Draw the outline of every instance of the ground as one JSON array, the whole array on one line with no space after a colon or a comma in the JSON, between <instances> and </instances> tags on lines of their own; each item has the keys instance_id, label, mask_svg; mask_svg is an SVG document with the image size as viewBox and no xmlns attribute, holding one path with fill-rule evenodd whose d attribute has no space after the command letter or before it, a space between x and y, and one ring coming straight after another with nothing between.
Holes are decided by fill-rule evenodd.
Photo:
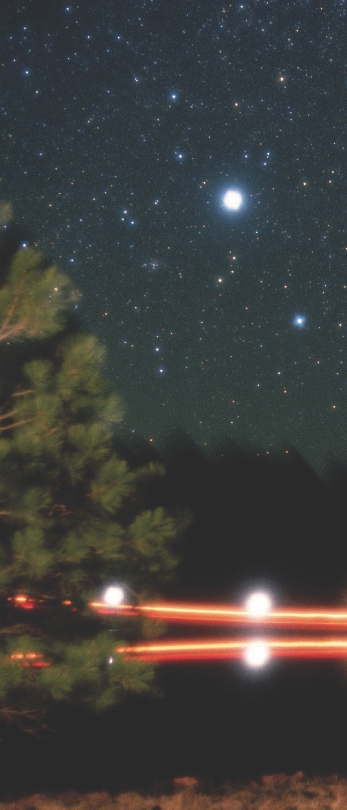
<instances>
[{"instance_id":1,"label":"ground","mask_svg":"<svg viewBox=\"0 0 347 810\"><path fill-rule=\"evenodd\" d=\"M59 794L37 794L7 802L0 803L0 810L347 810L347 779L336 776L310 778L299 772L291 776L276 774L263 776L259 782L253 781L242 785L224 784L217 790L208 793L193 777L185 777L174 780L171 791L161 794L154 790L147 794L140 792L126 792L113 796L106 792L81 794L74 792Z\"/></svg>"}]
</instances>

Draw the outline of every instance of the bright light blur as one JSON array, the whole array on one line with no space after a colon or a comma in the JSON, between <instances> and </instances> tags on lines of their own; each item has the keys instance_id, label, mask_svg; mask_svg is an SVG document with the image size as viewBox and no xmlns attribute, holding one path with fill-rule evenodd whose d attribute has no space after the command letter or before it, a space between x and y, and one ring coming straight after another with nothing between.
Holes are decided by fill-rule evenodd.
<instances>
[{"instance_id":1,"label":"bright light blur","mask_svg":"<svg viewBox=\"0 0 347 810\"><path fill-rule=\"evenodd\" d=\"M268 661L270 657L270 652L269 648L267 644L263 642L251 642L247 648L245 652L245 660L248 665L255 668L264 666Z\"/></svg>"},{"instance_id":2,"label":"bright light blur","mask_svg":"<svg viewBox=\"0 0 347 810\"><path fill-rule=\"evenodd\" d=\"M271 600L268 594L264 592L256 592L249 596L246 602L246 608L248 613L255 617L262 617L269 613L271 609Z\"/></svg>"},{"instance_id":3,"label":"bright light blur","mask_svg":"<svg viewBox=\"0 0 347 810\"><path fill-rule=\"evenodd\" d=\"M163 603L132 605L127 604L109 605L104 600L88 603L92 610L102 615L115 615L134 616L143 615L149 618L178 623L198 623L246 625L256 624L270 626L285 627L289 629L302 628L313 630L347 628L347 610L326 609L322 607L289 608L279 609L272 608L267 594L265 594L266 602L258 599L258 594L252 594L249 598L255 601L256 610L236 606L215 604L175 603ZM23 607L33 606L33 603L24 602ZM264 615L264 606L266 610Z\"/></svg>"},{"instance_id":4,"label":"bright light blur","mask_svg":"<svg viewBox=\"0 0 347 810\"><path fill-rule=\"evenodd\" d=\"M238 210L242 203L242 196L238 191L234 190L229 190L224 194L223 200L224 206L230 210Z\"/></svg>"},{"instance_id":5,"label":"bright light blur","mask_svg":"<svg viewBox=\"0 0 347 810\"><path fill-rule=\"evenodd\" d=\"M117 652L126 656L128 660L136 660L158 662L197 660L228 660L241 658L253 667L260 667L270 658L317 659L335 659L340 658L347 659L347 636L339 637L330 636L320 637L304 636L286 637L269 637L255 640L251 638L223 639L177 639L173 641L147 642L126 647L117 647Z\"/></svg>"},{"instance_id":6,"label":"bright light blur","mask_svg":"<svg viewBox=\"0 0 347 810\"><path fill-rule=\"evenodd\" d=\"M103 599L106 604L113 607L120 605L124 598L124 592L122 588L118 586L112 586L108 587L104 593Z\"/></svg>"},{"instance_id":7,"label":"bright light blur","mask_svg":"<svg viewBox=\"0 0 347 810\"><path fill-rule=\"evenodd\" d=\"M51 665L49 662L43 660L42 653L30 652L25 653L21 652L16 653L11 653L10 660L17 663L27 668L30 666L36 668L40 668L47 667Z\"/></svg>"}]
</instances>

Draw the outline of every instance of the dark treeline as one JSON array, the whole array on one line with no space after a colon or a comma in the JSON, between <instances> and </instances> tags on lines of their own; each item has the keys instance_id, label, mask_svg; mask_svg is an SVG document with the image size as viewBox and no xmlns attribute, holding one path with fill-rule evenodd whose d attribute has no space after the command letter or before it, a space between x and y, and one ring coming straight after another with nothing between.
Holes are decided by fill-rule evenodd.
<instances>
[{"instance_id":1,"label":"dark treeline","mask_svg":"<svg viewBox=\"0 0 347 810\"><path fill-rule=\"evenodd\" d=\"M173 596L206 600L214 599L235 602L243 598L245 588L257 585L269 586L280 604L308 604L341 603L345 589L347 605L347 468L333 464L324 480L315 473L295 449L288 450L288 455L271 456L227 442L221 444L208 456L179 428L173 432L162 453L167 469L167 475L159 484L158 501L168 505L180 503L189 507L194 514L194 521L185 538L178 582L170 588ZM146 445L139 445L133 453L133 462L145 458L148 451Z\"/></svg>"},{"instance_id":2,"label":"dark treeline","mask_svg":"<svg viewBox=\"0 0 347 810\"><path fill-rule=\"evenodd\" d=\"M62 789L86 790L105 789L112 791L169 782L170 778L180 775L195 775L205 780L207 786L229 779L240 780L275 771L347 774L347 744L344 730L347 722L347 665L330 662L288 662L272 664L263 672L247 672L241 664L225 663L163 666L157 676L165 698L130 698L100 721L87 714L58 710L50 720L53 731L36 740L12 728L3 733L3 790L5 794ZM347 470L332 466L329 479L323 481L293 449L283 458L267 456L226 443L216 450L214 458L208 457L182 431L175 431L162 454L168 472L149 494L150 505L187 505L193 513L193 522L186 535L178 577L165 594L167 598L208 601L242 602L251 587L268 587L279 605L347 605ZM144 443L130 449L119 441L119 450L134 467L157 454ZM168 627L168 634L184 635L180 628ZM203 634L212 636L211 628Z\"/></svg>"}]
</instances>

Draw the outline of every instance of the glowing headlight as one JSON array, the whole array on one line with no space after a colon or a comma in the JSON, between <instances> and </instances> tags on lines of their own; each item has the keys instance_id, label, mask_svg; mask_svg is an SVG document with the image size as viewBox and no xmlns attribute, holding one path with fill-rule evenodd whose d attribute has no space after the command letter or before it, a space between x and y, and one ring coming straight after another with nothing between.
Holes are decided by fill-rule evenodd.
<instances>
[{"instance_id":1,"label":"glowing headlight","mask_svg":"<svg viewBox=\"0 0 347 810\"><path fill-rule=\"evenodd\" d=\"M118 586L112 586L107 588L104 594L103 599L105 603L111 607L115 607L121 604L124 598L124 592L122 588Z\"/></svg>"},{"instance_id":2,"label":"glowing headlight","mask_svg":"<svg viewBox=\"0 0 347 810\"><path fill-rule=\"evenodd\" d=\"M255 617L261 617L265 615L270 612L271 608L271 600L268 594L264 592L256 592L249 596L246 603L246 609L248 613Z\"/></svg>"},{"instance_id":3,"label":"glowing headlight","mask_svg":"<svg viewBox=\"0 0 347 810\"><path fill-rule=\"evenodd\" d=\"M245 654L245 660L248 665L252 667L261 667L265 665L269 659L270 655L269 647L266 643L257 641L255 642L251 642L247 648Z\"/></svg>"}]
</instances>

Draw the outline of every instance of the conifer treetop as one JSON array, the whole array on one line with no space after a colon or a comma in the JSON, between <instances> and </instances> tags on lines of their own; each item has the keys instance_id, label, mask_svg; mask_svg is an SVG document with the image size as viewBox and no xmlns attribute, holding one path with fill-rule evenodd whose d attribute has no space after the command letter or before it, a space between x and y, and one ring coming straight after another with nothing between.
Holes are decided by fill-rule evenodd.
<instances>
[{"instance_id":1,"label":"conifer treetop","mask_svg":"<svg viewBox=\"0 0 347 810\"><path fill-rule=\"evenodd\" d=\"M18 722L28 730L44 724L47 712L55 701L65 701L102 711L116 704L127 692L140 693L153 690L154 669L148 663L127 661L115 650L135 636L141 638L151 632L148 620L122 621L112 628L107 618L94 615L89 605L111 583L127 583L139 601L162 596L162 588L174 576L179 558L179 542L190 520L182 510L168 510L148 497L156 478L164 475L163 465L155 462L133 469L116 450L114 427L122 419L124 408L119 396L111 389L104 375L105 351L95 337L68 323L69 306L77 298L70 279L31 247L16 251L0 288L0 364L7 381L0 403L0 716L7 722ZM11 376L5 369L9 350L12 358ZM17 341L28 343L24 354ZM24 603L15 597L24 594Z\"/></svg>"}]
</instances>

